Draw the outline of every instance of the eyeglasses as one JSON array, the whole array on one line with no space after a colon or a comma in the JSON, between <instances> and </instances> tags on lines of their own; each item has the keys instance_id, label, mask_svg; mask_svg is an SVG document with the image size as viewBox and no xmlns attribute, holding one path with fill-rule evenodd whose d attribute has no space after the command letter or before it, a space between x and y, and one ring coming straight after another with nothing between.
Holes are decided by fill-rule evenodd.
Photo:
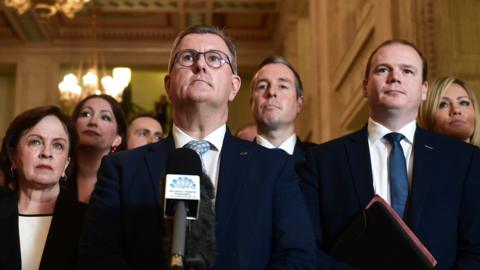
<instances>
[{"instance_id":1,"label":"eyeglasses","mask_svg":"<svg viewBox=\"0 0 480 270\"><path fill-rule=\"evenodd\" d=\"M211 50L204 52L199 52L195 50L190 49L186 49L180 51L175 54L174 61L182 66L186 67L190 67L199 60L201 54L203 55L206 63L209 67L216 69L220 68L222 66L226 63L228 63L233 73L233 68L229 59L228 55L221 51L215 50Z\"/></svg>"}]
</instances>

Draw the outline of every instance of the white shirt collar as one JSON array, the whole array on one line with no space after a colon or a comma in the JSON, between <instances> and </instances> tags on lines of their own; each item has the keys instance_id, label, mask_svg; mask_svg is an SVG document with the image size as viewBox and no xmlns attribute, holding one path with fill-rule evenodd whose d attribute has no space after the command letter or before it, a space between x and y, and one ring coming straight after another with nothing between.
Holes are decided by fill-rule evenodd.
<instances>
[{"instance_id":1,"label":"white shirt collar","mask_svg":"<svg viewBox=\"0 0 480 270\"><path fill-rule=\"evenodd\" d=\"M297 139L297 138L296 134L293 134L285 140L279 147L276 147L272 144L265 138L260 135L256 135L256 140L257 144L262 145L262 146L270 149L274 148L278 148L283 150L287 152L288 154L293 155L294 150Z\"/></svg>"},{"instance_id":2,"label":"white shirt collar","mask_svg":"<svg viewBox=\"0 0 480 270\"><path fill-rule=\"evenodd\" d=\"M226 124L225 123L202 139L207 141L216 148L210 150L215 150L220 152L223 144L224 139L226 132ZM175 147L178 148L182 147L189 142L195 139L190 136L174 124L173 125L172 133L174 139Z\"/></svg>"},{"instance_id":3,"label":"white shirt collar","mask_svg":"<svg viewBox=\"0 0 480 270\"><path fill-rule=\"evenodd\" d=\"M369 118L368 123L367 130L368 128L368 136L371 143L374 144L379 140L383 138L386 134L393 132L381 124L375 121L371 118ZM405 136L407 142L408 142L413 145L414 136L416 129L417 125L415 120L413 120L403 127L397 131L396 132L401 134Z\"/></svg>"}]
</instances>

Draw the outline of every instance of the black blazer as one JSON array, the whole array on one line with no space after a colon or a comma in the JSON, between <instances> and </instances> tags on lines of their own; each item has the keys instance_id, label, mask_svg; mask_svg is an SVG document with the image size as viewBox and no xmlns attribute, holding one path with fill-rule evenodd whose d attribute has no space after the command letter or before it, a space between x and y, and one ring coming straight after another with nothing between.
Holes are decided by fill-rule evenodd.
<instances>
[{"instance_id":1,"label":"black blazer","mask_svg":"<svg viewBox=\"0 0 480 270\"><path fill-rule=\"evenodd\" d=\"M85 211L85 204L78 202L72 194L62 188L56 203L54 212L44 249L40 265L40 269L76 269L76 262L79 238L83 224L83 219ZM0 269L6 269L10 270L21 269L21 259L19 238L18 217L18 197L16 192L7 191L2 189L0 192Z\"/></svg>"},{"instance_id":2,"label":"black blazer","mask_svg":"<svg viewBox=\"0 0 480 270\"><path fill-rule=\"evenodd\" d=\"M414 138L413 153L413 171L411 191L406 213L406 220L408 225L438 261L437 269L480 269L480 152L477 147L432 133L417 127ZM316 230L316 235L321 251L320 263L323 269L347 269L347 265L342 265L325 255L352 220L366 205L374 195L371 165L368 144L368 133L366 128L354 133L309 149L308 158L311 175L304 190Z\"/></svg>"}]
</instances>

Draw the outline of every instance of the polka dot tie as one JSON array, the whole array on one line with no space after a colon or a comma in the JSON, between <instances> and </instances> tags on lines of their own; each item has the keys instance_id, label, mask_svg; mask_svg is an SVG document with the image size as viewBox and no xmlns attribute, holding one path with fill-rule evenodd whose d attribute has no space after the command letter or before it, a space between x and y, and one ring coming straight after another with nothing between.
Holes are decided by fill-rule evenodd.
<instances>
[{"instance_id":1,"label":"polka dot tie","mask_svg":"<svg viewBox=\"0 0 480 270\"><path fill-rule=\"evenodd\" d=\"M189 142L183 147L188 148L194 150L201 158L209 149L210 151L210 144L208 141L204 140L197 141L193 140Z\"/></svg>"}]
</instances>

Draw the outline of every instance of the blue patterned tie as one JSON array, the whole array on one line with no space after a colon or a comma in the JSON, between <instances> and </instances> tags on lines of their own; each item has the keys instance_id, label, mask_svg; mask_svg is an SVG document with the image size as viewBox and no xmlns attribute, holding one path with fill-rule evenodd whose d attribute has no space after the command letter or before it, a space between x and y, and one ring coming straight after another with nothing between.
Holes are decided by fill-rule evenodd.
<instances>
[{"instance_id":1,"label":"blue patterned tie","mask_svg":"<svg viewBox=\"0 0 480 270\"><path fill-rule=\"evenodd\" d=\"M384 136L392 145L390 156L389 164L391 203L393 209L397 212L399 216L403 218L405 210L408 194L408 180L406 162L402 146L401 146L400 142L404 137L401 133L392 132Z\"/></svg>"},{"instance_id":2,"label":"blue patterned tie","mask_svg":"<svg viewBox=\"0 0 480 270\"><path fill-rule=\"evenodd\" d=\"M195 141L197 140L193 140L184 145L184 148L188 148L194 150L200 157L202 161L202 167L205 169L204 163L202 157L211 147L209 142L205 140Z\"/></svg>"}]
</instances>

